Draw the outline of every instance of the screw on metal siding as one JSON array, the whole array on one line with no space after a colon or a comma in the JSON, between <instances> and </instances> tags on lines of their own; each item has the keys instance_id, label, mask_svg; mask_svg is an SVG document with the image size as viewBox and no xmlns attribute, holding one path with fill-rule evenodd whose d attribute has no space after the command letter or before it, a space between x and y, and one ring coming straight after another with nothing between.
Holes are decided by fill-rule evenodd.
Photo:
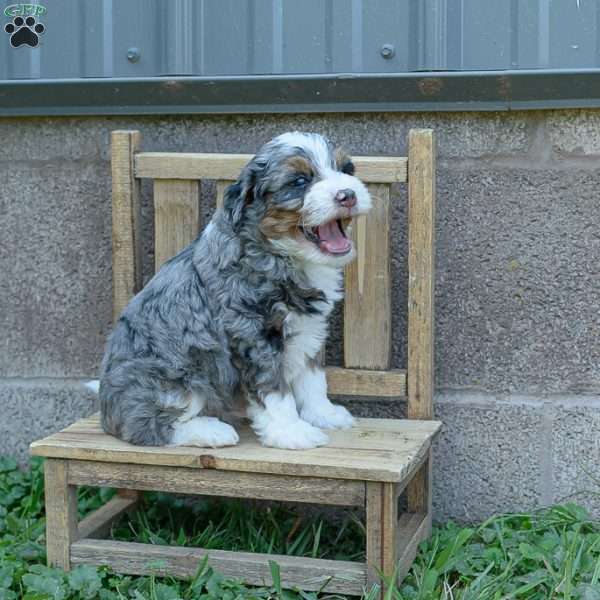
<instances>
[{"instance_id":1,"label":"screw on metal siding","mask_svg":"<svg viewBox=\"0 0 600 600\"><path fill-rule=\"evenodd\" d=\"M127 58L130 62L134 63L139 61L141 54L140 50L136 47L132 47L128 49L127 54Z\"/></svg>"},{"instance_id":2,"label":"screw on metal siding","mask_svg":"<svg viewBox=\"0 0 600 600\"><path fill-rule=\"evenodd\" d=\"M381 56L385 59L392 59L395 54L395 49L393 45L391 44L384 44L381 48L380 52Z\"/></svg>"}]
</instances>

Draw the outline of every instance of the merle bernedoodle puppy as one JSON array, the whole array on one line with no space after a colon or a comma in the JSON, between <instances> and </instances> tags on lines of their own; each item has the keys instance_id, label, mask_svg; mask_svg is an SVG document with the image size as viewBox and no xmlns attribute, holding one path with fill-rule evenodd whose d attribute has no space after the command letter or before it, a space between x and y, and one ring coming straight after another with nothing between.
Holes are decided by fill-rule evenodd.
<instances>
[{"instance_id":1,"label":"merle bernedoodle puppy","mask_svg":"<svg viewBox=\"0 0 600 600\"><path fill-rule=\"evenodd\" d=\"M236 444L239 439L235 429L225 421L234 401L243 401L251 424L263 445L281 448L302 449L327 444L325 429L352 427L353 418L347 410L329 401L325 375L315 359L326 339L328 314L342 295L343 268L356 254L348 232L352 218L369 210L372 202L364 184L354 176L354 167L349 157L335 149L327 139L314 133L284 133L263 146L226 193L223 206L196 240L167 262L124 310L109 339L101 371L99 391L103 429L121 439L138 445L186 445L216 447Z\"/></svg>"}]
</instances>

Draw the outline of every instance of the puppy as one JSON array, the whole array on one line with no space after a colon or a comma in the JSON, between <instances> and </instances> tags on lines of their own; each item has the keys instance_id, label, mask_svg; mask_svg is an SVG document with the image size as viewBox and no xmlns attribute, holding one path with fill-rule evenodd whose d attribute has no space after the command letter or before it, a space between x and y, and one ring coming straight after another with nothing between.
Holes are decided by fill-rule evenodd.
<instances>
[{"instance_id":1,"label":"puppy","mask_svg":"<svg viewBox=\"0 0 600 600\"><path fill-rule=\"evenodd\" d=\"M372 202L365 186L355 175L351 159L335 149L328 140L317 134L296 132L283 134L264 145L243 170L237 182L227 189L223 206L198 238L176 256L167 262L125 309L109 339L102 366L99 392L103 430L133 444L217 447L237 444L239 438L234 428L216 417L226 418L235 400L243 400L254 430L264 446L292 449L305 449L327 444L328 438L323 429L350 428L354 419L344 407L329 402L325 375L315 359L326 339L328 314L342 296L343 268L356 254L347 232L352 218L369 210Z\"/></svg>"}]
</instances>

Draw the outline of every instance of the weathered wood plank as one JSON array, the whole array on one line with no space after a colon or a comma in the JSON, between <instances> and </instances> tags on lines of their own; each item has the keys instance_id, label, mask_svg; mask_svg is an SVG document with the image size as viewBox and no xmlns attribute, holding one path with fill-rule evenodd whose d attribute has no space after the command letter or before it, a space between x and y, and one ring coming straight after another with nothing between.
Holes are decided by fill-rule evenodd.
<instances>
[{"instance_id":1,"label":"weathered wood plank","mask_svg":"<svg viewBox=\"0 0 600 600\"><path fill-rule=\"evenodd\" d=\"M199 179L236 180L244 166L254 157L250 154L213 154L148 152L137 154L135 158L135 175L139 178L166 179ZM362 157L352 157L357 176L366 183L401 183L407 181L407 157Z\"/></svg>"},{"instance_id":2,"label":"weathered wood plank","mask_svg":"<svg viewBox=\"0 0 600 600\"><path fill-rule=\"evenodd\" d=\"M216 202L215 204L217 209L223 208L224 202L224 197L226 189L235 182L232 180L216 180Z\"/></svg>"},{"instance_id":3,"label":"weathered wood plank","mask_svg":"<svg viewBox=\"0 0 600 600\"><path fill-rule=\"evenodd\" d=\"M199 211L199 181L191 180L154 180L155 241L155 269L158 270L163 263L175 255L195 239L198 234L200 226Z\"/></svg>"},{"instance_id":4,"label":"weathered wood plank","mask_svg":"<svg viewBox=\"0 0 600 600\"><path fill-rule=\"evenodd\" d=\"M87 564L108 566L116 572L134 575L150 575L189 578L195 574L201 562L209 555L209 565L226 578L242 578L247 583L253 585L272 585L269 561L274 561L280 566L282 586L286 588L300 587L305 590L319 590L328 581L325 591L343 594L361 595L365 584L365 565L360 563L277 555L259 554L144 544L103 540L82 540L72 545L71 560L74 565Z\"/></svg>"},{"instance_id":5,"label":"weathered wood plank","mask_svg":"<svg viewBox=\"0 0 600 600\"><path fill-rule=\"evenodd\" d=\"M415 462L420 464L441 424L433 421L377 419L358 419L356 427L345 431L331 431L329 445L305 451L284 450L263 447L249 428L239 428L240 442L237 446L222 448L164 447L149 447L133 446L101 431L98 415L92 418L84 419L63 431L31 444L31 453L35 455L107 462L148 464L255 473L265 473L307 477L319 476L323 478L402 482L411 474Z\"/></svg>"},{"instance_id":6,"label":"weathered wood plank","mask_svg":"<svg viewBox=\"0 0 600 600\"><path fill-rule=\"evenodd\" d=\"M422 513L431 515L432 511L432 452L430 448L426 459L407 485L407 501L408 511L414 513Z\"/></svg>"},{"instance_id":7,"label":"weathered wood plank","mask_svg":"<svg viewBox=\"0 0 600 600\"><path fill-rule=\"evenodd\" d=\"M78 523L78 539L93 538L103 538L109 536L113 524L120 519L123 514L134 509L138 501L136 497L126 497L118 495L112 498L107 503L88 515ZM68 478L71 480L70 473ZM95 485L101 485L97 483Z\"/></svg>"},{"instance_id":8,"label":"weathered wood plank","mask_svg":"<svg viewBox=\"0 0 600 600\"><path fill-rule=\"evenodd\" d=\"M68 460L50 459L44 463L45 481L46 537L47 559L49 565L59 567L65 570L70 570L70 546L77 538L78 533L77 522L77 505L76 488L68 484Z\"/></svg>"},{"instance_id":9,"label":"weathered wood plank","mask_svg":"<svg viewBox=\"0 0 600 600\"><path fill-rule=\"evenodd\" d=\"M397 486L390 483L368 482L366 493L366 539L367 573L368 581L370 585L381 582L380 574L390 577L394 573L396 558L396 541L398 518L398 502Z\"/></svg>"},{"instance_id":10,"label":"weathered wood plank","mask_svg":"<svg viewBox=\"0 0 600 600\"><path fill-rule=\"evenodd\" d=\"M352 237L356 245L357 259L347 266L345 276L344 331L344 363L346 367L384 370L389 368L391 347L391 286L390 229L391 223L389 185L370 185L369 190L373 198L373 209L365 216L359 217L353 225Z\"/></svg>"},{"instance_id":11,"label":"weathered wood plank","mask_svg":"<svg viewBox=\"0 0 600 600\"><path fill-rule=\"evenodd\" d=\"M70 462L69 475L69 482L74 485L84 485L106 487L124 486L138 490L244 498L279 500L343 506L357 506L365 504L365 483L358 481L327 479L316 477L290 477L256 473L240 473L202 469L191 470L183 467L171 467L131 464L113 464L100 462L75 460Z\"/></svg>"},{"instance_id":12,"label":"weathered wood plank","mask_svg":"<svg viewBox=\"0 0 600 600\"><path fill-rule=\"evenodd\" d=\"M331 394L370 396L385 398L400 397L406 396L406 371L402 370L378 371L374 370L348 369L337 367L327 367L325 370L327 378L328 390Z\"/></svg>"},{"instance_id":13,"label":"weathered wood plank","mask_svg":"<svg viewBox=\"0 0 600 600\"><path fill-rule=\"evenodd\" d=\"M116 321L131 298L141 288L140 211L139 180L135 178L133 165L134 153L139 150L141 143L141 134L137 131L113 131L111 135L112 206L112 257L113 279L113 320Z\"/></svg>"},{"instance_id":14,"label":"weathered wood plank","mask_svg":"<svg viewBox=\"0 0 600 600\"><path fill-rule=\"evenodd\" d=\"M431 518L431 514L415 513L404 513L399 520L397 530L397 543L396 552L398 569L397 574L397 579L400 583L410 569L418 551L419 544L430 536L432 523Z\"/></svg>"},{"instance_id":15,"label":"weathered wood plank","mask_svg":"<svg viewBox=\"0 0 600 600\"><path fill-rule=\"evenodd\" d=\"M409 214L408 232L409 236L408 263L409 280L408 287L408 418L428 419L433 417L434 363L434 280L435 258L435 188L436 178L435 155L435 138L432 130L411 130L409 136Z\"/></svg>"}]
</instances>

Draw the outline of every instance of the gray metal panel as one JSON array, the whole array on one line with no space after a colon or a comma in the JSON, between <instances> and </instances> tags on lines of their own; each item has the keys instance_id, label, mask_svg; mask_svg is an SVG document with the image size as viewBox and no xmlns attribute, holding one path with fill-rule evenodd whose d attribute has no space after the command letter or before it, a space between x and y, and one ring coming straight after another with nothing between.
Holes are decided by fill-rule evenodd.
<instances>
[{"instance_id":1,"label":"gray metal panel","mask_svg":"<svg viewBox=\"0 0 600 600\"><path fill-rule=\"evenodd\" d=\"M102 0L105 5L104 38L107 44L112 40L112 46L110 50L105 52L106 67L104 76L125 77L144 77L158 75L163 71L163 55L166 42L166 24L163 17L163 3L159 0ZM138 61L130 61L127 56L129 49L138 48L139 56ZM112 4L112 11L108 10ZM112 75L107 74L112 70Z\"/></svg>"},{"instance_id":2,"label":"gray metal panel","mask_svg":"<svg viewBox=\"0 0 600 600\"><path fill-rule=\"evenodd\" d=\"M540 2L523 2L519 0L511 0L511 2L518 4L518 10L516 11L516 24L513 21L513 28L516 25L516 39L513 48L516 44L516 60L511 60L511 68L533 69L541 66L539 62Z\"/></svg>"},{"instance_id":3,"label":"gray metal panel","mask_svg":"<svg viewBox=\"0 0 600 600\"><path fill-rule=\"evenodd\" d=\"M89 3L76 0L64 0L50 5L47 13L43 18L46 29L41 39L41 43L32 54L39 49L40 55L40 68L38 77L49 78L56 78L60 77L71 78L81 77L84 72L84 54L86 49L85 40L88 32L83 28L85 6ZM37 75L32 71L32 77Z\"/></svg>"},{"instance_id":4,"label":"gray metal panel","mask_svg":"<svg viewBox=\"0 0 600 600\"><path fill-rule=\"evenodd\" d=\"M203 1L203 22L204 74L213 75L231 75L243 73L253 73L253 53L254 29L253 24L254 4L237 0L221 0L217 2L207 0ZM201 66L196 64L196 73L201 73Z\"/></svg>"},{"instance_id":5,"label":"gray metal panel","mask_svg":"<svg viewBox=\"0 0 600 600\"><path fill-rule=\"evenodd\" d=\"M282 2L281 16L282 20L282 72L295 74L304 73L322 73L331 68L331 56L327 55L327 42L326 35L330 34L325 25L332 26L327 21L327 16L331 10L331 0L304 0L300 2ZM275 18L279 18L278 12Z\"/></svg>"},{"instance_id":6,"label":"gray metal panel","mask_svg":"<svg viewBox=\"0 0 600 600\"><path fill-rule=\"evenodd\" d=\"M573 0L569 2L559 2L555 1L550 3L550 64L555 68L578 68L582 66L598 66L597 46L598 38L598 20L599 2L595 0Z\"/></svg>"},{"instance_id":7,"label":"gray metal panel","mask_svg":"<svg viewBox=\"0 0 600 600\"><path fill-rule=\"evenodd\" d=\"M382 74L394 75L417 71L550 69L565 68L576 69L600 67L600 0L302 0L89 0L39 0L49 9L42 19L47 28L38 47L11 48L8 34L0 33L0 81L21 79L138 78L224 77L273 75ZM165 106L176 105L179 86L163 87ZM381 52L384 44L393 48L393 54L386 59ZM0 0L1 10L15 0ZM132 59L127 53L135 48L140 53ZM288 97L284 88L278 102ZM2 27L11 19L2 15Z\"/></svg>"},{"instance_id":8,"label":"gray metal panel","mask_svg":"<svg viewBox=\"0 0 600 600\"><path fill-rule=\"evenodd\" d=\"M511 42L511 9L512 3L508 0L463 0L463 60L461 68L465 70L498 69L510 68Z\"/></svg>"},{"instance_id":9,"label":"gray metal panel","mask_svg":"<svg viewBox=\"0 0 600 600\"><path fill-rule=\"evenodd\" d=\"M400 72L409 70L409 41L411 37L418 29L417 23L410 23L410 17L409 2L393 0L362 0L363 39L362 48L362 63L364 72ZM391 59L384 59L381 54L381 49L386 44L393 45L395 53Z\"/></svg>"}]
</instances>

